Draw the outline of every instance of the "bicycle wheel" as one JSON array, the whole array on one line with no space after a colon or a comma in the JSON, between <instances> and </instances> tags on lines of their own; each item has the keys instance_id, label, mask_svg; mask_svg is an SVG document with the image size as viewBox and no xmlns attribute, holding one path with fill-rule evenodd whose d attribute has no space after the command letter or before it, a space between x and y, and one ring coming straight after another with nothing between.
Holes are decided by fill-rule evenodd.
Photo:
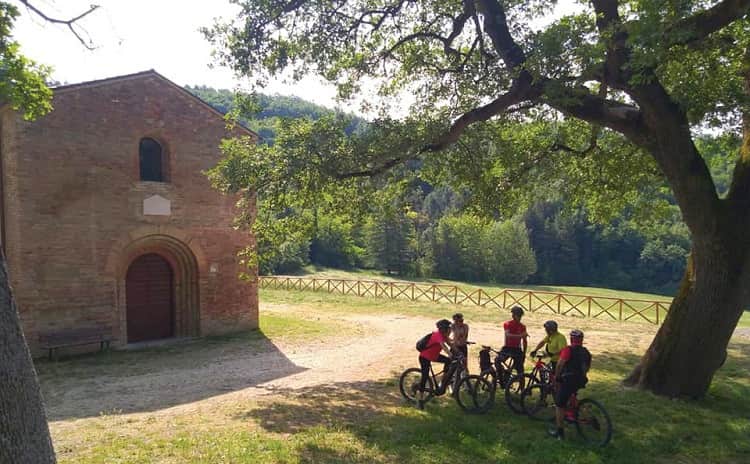
<instances>
[{"instance_id":1,"label":"bicycle wheel","mask_svg":"<svg viewBox=\"0 0 750 464\"><path fill-rule=\"evenodd\" d=\"M451 395L455 396L459 390L458 388L461 381L469 375L467 370L463 367L459 367L454 374L448 387L448 391L449 391Z\"/></svg>"},{"instance_id":2,"label":"bicycle wheel","mask_svg":"<svg viewBox=\"0 0 750 464\"><path fill-rule=\"evenodd\" d=\"M456 401L461 409L470 413L483 413L489 410L493 406L495 390L493 384L481 376L475 375L468 375L460 381L455 397Z\"/></svg>"},{"instance_id":3,"label":"bicycle wheel","mask_svg":"<svg viewBox=\"0 0 750 464\"><path fill-rule=\"evenodd\" d=\"M411 402L415 402L419 399L418 394L421 377L421 370L418 368L409 368L404 371L400 377L399 384L400 392L405 399ZM431 377L428 376L423 399L426 402L434 396L434 385Z\"/></svg>"},{"instance_id":4,"label":"bicycle wheel","mask_svg":"<svg viewBox=\"0 0 750 464\"><path fill-rule=\"evenodd\" d=\"M530 418L545 421L554 420L555 416L554 401L553 395L549 390L549 386L539 383L534 383L523 390L521 397L521 405L522 409Z\"/></svg>"},{"instance_id":5,"label":"bicycle wheel","mask_svg":"<svg viewBox=\"0 0 750 464\"><path fill-rule=\"evenodd\" d=\"M524 411L521 402L521 397L525 388L533 384L535 380L530 374L523 374L523 376L513 375L506 384L504 389L506 405L516 414L522 414Z\"/></svg>"},{"instance_id":6,"label":"bicycle wheel","mask_svg":"<svg viewBox=\"0 0 750 464\"><path fill-rule=\"evenodd\" d=\"M607 412L601 404L595 400L587 398L579 401L575 413L576 423L575 421L576 428L580 436L588 443L597 446L605 446L610 440L612 436L612 426L610 418Z\"/></svg>"}]
</instances>

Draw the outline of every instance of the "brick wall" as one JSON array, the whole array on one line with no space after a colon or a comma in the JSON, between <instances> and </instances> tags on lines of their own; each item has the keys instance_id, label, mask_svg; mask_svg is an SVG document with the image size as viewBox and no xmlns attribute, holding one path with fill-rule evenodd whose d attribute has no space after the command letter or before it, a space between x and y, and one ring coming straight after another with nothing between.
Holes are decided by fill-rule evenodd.
<instances>
[{"instance_id":1,"label":"brick wall","mask_svg":"<svg viewBox=\"0 0 750 464\"><path fill-rule=\"evenodd\" d=\"M256 327L258 318L257 287L239 279L237 252L252 241L249 234L232 229L235 200L213 190L202 171L214 166L221 156L218 145L228 134L221 116L156 73L146 73L56 89L52 113L34 122L25 122L6 108L2 115L2 144L5 226L5 244L12 283L27 339L33 349L39 332L55 329L100 324L111 324L120 343L125 341L123 322L126 316L124 277L129 264L141 251L161 246L153 237L170 238L186 255L192 255L197 288L195 294L200 327L185 335L218 333ZM139 140L147 136L159 141L167 152L169 183L139 181ZM143 200L157 194L171 202L171 216L143 215Z\"/></svg>"}]
</instances>

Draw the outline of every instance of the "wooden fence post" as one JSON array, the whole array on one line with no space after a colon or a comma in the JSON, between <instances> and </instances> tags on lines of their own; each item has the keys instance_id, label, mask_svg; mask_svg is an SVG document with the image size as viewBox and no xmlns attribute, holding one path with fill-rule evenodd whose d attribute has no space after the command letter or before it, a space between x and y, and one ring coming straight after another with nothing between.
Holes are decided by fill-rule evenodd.
<instances>
[{"instance_id":1,"label":"wooden fence post","mask_svg":"<svg viewBox=\"0 0 750 464\"><path fill-rule=\"evenodd\" d=\"M658 301L656 304L656 323L658 326L659 322L659 314L660 304Z\"/></svg>"}]
</instances>

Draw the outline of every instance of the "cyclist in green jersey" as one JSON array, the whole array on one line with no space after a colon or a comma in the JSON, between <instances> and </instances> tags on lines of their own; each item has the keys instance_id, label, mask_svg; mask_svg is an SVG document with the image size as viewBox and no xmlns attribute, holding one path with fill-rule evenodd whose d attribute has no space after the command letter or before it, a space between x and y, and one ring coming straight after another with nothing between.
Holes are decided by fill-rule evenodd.
<instances>
[{"instance_id":1,"label":"cyclist in green jersey","mask_svg":"<svg viewBox=\"0 0 750 464\"><path fill-rule=\"evenodd\" d=\"M546 345L545 350L551 357L551 364L553 369L555 368L561 351L568 344L565 336L558 332L558 324L553 320L549 320L544 323L544 328L547 334L545 338L541 341L531 353L532 358L536 356L539 349Z\"/></svg>"}]
</instances>

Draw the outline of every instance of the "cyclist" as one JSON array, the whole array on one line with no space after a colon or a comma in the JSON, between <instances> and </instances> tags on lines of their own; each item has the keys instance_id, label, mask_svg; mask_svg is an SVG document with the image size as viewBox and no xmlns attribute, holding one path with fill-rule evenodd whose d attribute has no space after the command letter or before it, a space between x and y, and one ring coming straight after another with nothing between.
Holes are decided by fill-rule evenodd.
<instances>
[{"instance_id":1,"label":"cyclist","mask_svg":"<svg viewBox=\"0 0 750 464\"><path fill-rule=\"evenodd\" d=\"M503 324L505 336L505 342L500 352L500 362L509 357L513 359L514 363L513 367L519 376L523 379L523 370L524 358L527 347L528 337L525 325L520 322L524 312L520 306L515 306L511 309L512 319Z\"/></svg>"},{"instance_id":2,"label":"cyclist","mask_svg":"<svg viewBox=\"0 0 750 464\"><path fill-rule=\"evenodd\" d=\"M436 361L441 362L445 365L444 371L447 371L447 367L450 362L449 358L440 353L445 350L446 354L450 354L450 345L448 339L451 327L451 322L446 319L441 319L436 324L437 330L433 332L427 343L425 349L421 350L419 356L419 361L421 370L420 393L420 398L417 405L421 410L424 406L424 391L430 372L431 363Z\"/></svg>"},{"instance_id":3,"label":"cyclist","mask_svg":"<svg viewBox=\"0 0 750 464\"><path fill-rule=\"evenodd\" d=\"M546 345L545 350L551 357L551 361L550 363L553 370L555 369L560 353L567 344L565 336L558 332L558 324L553 320L548 320L543 325L547 335L536 347L531 353L532 358L536 356L539 349L544 345Z\"/></svg>"},{"instance_id":4,"label":"cyclist","mask_svg":"<svg viewBox=\"0 0 750 464\"><path fill-rule=\"evenodd\" d=\"M463 353L464 357L464 364L466 367L466 359L468 359L468 345L467 345L469 330L468 324L464 323L463 315L461 313L457 313L452 316L453 322L451 326L451 344L454 351Z\"/></svg>"},{"instance_id":5,"label":"cyclist","mask_svg":"<svg viewBox=\"0 0 750 464\"><path fill-rule=\"evenodd\" d=\"M550 430L550 434L558 439L564 439L563 427L568 402L572 395L585 386L588 381L587 374L591 364L591 354L586 348L582 346L584 335L582 331L576 329L570 332L570 345L565 347L560 353L559 361L555 369L556 389L555 394L556 416L556 430Z\"/></svg>"}]
</instances>

